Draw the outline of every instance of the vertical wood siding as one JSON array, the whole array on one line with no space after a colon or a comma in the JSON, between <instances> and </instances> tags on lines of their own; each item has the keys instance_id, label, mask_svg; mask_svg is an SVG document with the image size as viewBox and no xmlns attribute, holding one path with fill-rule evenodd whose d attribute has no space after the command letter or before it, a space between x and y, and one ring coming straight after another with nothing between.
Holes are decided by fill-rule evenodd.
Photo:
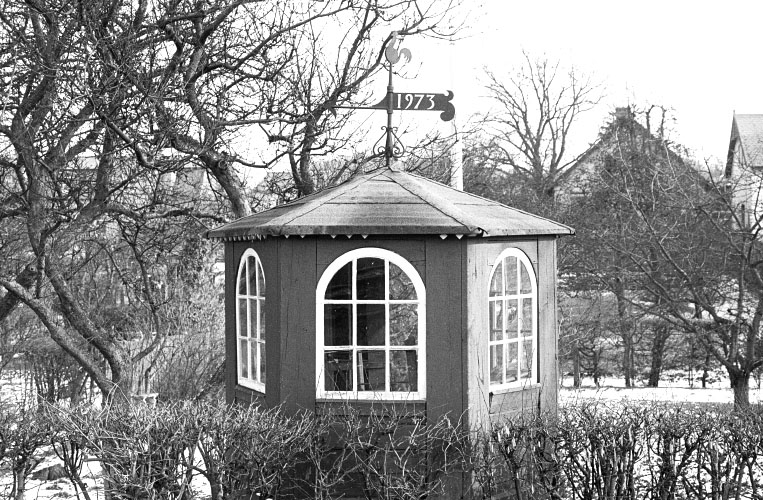
<instances>
[{"instance_id":1,"label":"vertical wood siding","mask_svg":"<svg viewBox=\"0 0 763 500\"><path fill-rule=\"evenodd\" d=\"M236 333L235 329L236 313L236 293L235 284L237 269L234 258L234 243L226 242L224 248L225 274L224 294L225 300L225 345L226 357L225 372L226 402L231 403L235 400L235 391L237 383L236 348ZM239 250L239 257L241 253Z\"/></svg>"},{"instance_id":2,"label":"vertical wood siding","mask_svg":"<svg viewBox=\"0 0 763 500\"><path fill-rule=\"evenodd\" d=\"M460 418L463 412L463 367L462 344L463 335L461 302L462 284L462 252L465 246L463 242L454 238L444 239L426 239L427 335L427 408L428 418L435 420L442 415L448 414L454 420Z\"/></svg>"},{"instance_id":3,"label":"vertical wood siding","mask_svg":"<svg viewBox=\"0 0 763 500\"><path fill-rule=\"evenodd\" d=\"M557 389L556 384L556 312L555 289L556 283L555 238L542 238L538 239L506 239L491 241L474 239L467 242L465 278L468 282L466 295L467 325L468 330L466 360L466 372L464 377L466 405L469 410L469 426L487 425L489 421L510 417L521 411L553 410L556 406ZM487 299L490 275L496 259L505 248L516 248L522 250L531 260L538 282L538 345L539 357L538 368L540 386L507 390L491 394L489 390L488 329Z\"/></svg>"},{"instance_id":4,"label":"vertical wood siding","mask_svg":"<svg viewBox=\"0 0 763 500\"><path fill-rule=\"evenodd\" d=\"M279 337L281 350L279 358L281 370L280 375L280 402L288 414L304 409L313 410L315 406L316 383L315 377L315 289L317 281L316 268L316 248L317 240L313 238L294 238L284 239L278 238L280 317L277 333Z\"/></svg>"}]
</instances>

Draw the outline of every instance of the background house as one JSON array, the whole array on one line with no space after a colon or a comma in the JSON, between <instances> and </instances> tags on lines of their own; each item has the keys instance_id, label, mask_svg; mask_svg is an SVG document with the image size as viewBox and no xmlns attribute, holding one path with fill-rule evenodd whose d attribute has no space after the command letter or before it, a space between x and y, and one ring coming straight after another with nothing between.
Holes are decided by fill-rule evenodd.
<instances>
[{"instance_id":1,"label":"background house","mask_svg":"<svg viewBox=\"0 0 763 500\"><path fill-rule=\"evenodd\" d=\"M761 190L763 186L763 114L734 114L732 121L725 175L726 187L731 194L731 202L745 227L751 227L757 223L763 213Z\"/></svg>"},{"instance_id":2,"label":"background house","mask_svg":"<svg viewBox=\"0 0 763 500\"><path fill-rule=\"evenodd\" d=\"M617 157L627 163L631 160L630 156L635 152L643 153L651 157L658 167L663 164L667 168L675 166L685 167L685 161L679 152L675 151L664 138L664 119L661 115L658 123L652 123L653 116L648 112L640 119L629 106L616 108L611 120L603 126L597 139L572 167L574 171L557 192L558 199L569 199L589 194L591 185L602 170L607 168L607 158Z\"/></svg>"}]
</instances>

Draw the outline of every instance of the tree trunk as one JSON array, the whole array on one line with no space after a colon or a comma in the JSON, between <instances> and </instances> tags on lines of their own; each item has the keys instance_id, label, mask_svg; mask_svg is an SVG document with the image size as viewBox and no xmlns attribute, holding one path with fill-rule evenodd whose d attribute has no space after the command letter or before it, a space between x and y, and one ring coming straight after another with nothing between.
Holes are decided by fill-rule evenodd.
<instances>
[{"instance_id":1,"label":"tree trunk","mask_svg":"<svg viewBox=\"0 0 763 500\"><path fill-rule=\"evenodd\" d=\"M665 325L659 325L655 331L651 351L651 364L649 377L647 387L658 387L662 367L665 348L666 343L670 335L670 329Z\"/></svg>"},{"instance_id":2,"label":"tree trunk","mask_svg":"<svg viewBox=\"0 0 763 500\"><path fill-rule=\"evenodd\" d=\"M26 481L26 472L22 467L22 470L14 471L14 479L13 490L11 493L11 498L15 500L24 500L25 495Z\"/></svg>"},{"instance_id":3,"label":"tree trunk","mask_svg":"<svg viewBox=\"0 0 763 500\"><path fill-rule=\"evenodd\" d=\"M624 350L623 355L623 369L625 381L625 387L628 388L633 387L633 368L632 364L633 354L633 344L630 332L623 331L622 334Z\"/></svg>"},{"instance_id":4,"label":"tree trunk","mask_svg":"<svg viewBox=\"0 0 763 500\"><path fill-rule=\"evenodd\" d=\"M580 352L576 341L572 348L573 374L573 387L577 389L582 386L581 380Z\"/></svg>"},{"instance_id":5,"label":"tree trunk","mask_svg":"<svg viewBox=\"0 0 763 500\"><path fill-rule=\"evenodd\" d=\"M736 410L749 408L750 405L749 400L749 382L750 374L744 371L736 369L728 369L732 390L733 388L734 400L734 407Z\"/></svg>"},{"instance_id":6,"label":"tree trunk","mask_svg":"<svg viewBox=\"0 0 763 500\"><path fill-rule=\"evenodd\" d=\"M703 389L707 388L707 384L709 376L709 371L710 355L711 354L707 353L706 354L703 366L703 371L701 381L702 387Z\"/></svg>"},{"instance_id":7,"label":"tree trunk","mask_svg":"<svg viewBox=\"0 0 763 500\"><path fill-rule=\"evenodd\" d=\"M628 304L625 298L625 287L622 279L618 279L616 283L615 290L617 305L618 318L617 319L619 334L623 341L623 345L624 349L622 367L625 380L625 387L629 388L633 386L633 334L630 322Z\"/></svg>"},{"instance_id":8,"label":"tree trunk","mask_svg":"<svg viewBox=\"0 0 763 500\"><path fill-rule=\"evenodd\" d=\"M600 352L595 351L593 355L592 363L593 367L593 376L594 382L596 387L599 388L600 384L600 380L599 379L600 375L599 370L599 366Z\"/></svg>"}]
</instances>

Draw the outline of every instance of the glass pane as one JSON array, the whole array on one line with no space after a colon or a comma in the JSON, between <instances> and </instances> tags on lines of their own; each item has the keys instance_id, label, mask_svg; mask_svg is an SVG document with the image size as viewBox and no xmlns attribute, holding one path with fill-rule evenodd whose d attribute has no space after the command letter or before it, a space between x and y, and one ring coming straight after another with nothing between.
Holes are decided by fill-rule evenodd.
<instances>
[{"instance_id":1,"label":"glass pane","mask_svg":"<svg viewBox=\"0 0 763 500\"><path fill-rule=\"evenodd\" d=\"M513 339L517 338L518 332L518 299L507 299L505 303L506 311L505 309L506 319L506 339Z\"/></svg>"},{"instance_id":2,"label":"glass pane","mask_svg":"<svg viewBox=\"0 0 763 500\"><path fill-rule=\"evenodd\" d=\"M526 337L532 335L533 319L533 299L523 299L522 304L521 334Z\"/></svg>"},{"instance_id":3,"label":"glass pane","mask_svg":"<svg viewBox=\"0 0 763 500\"><path fill-rule=\"evenodd\" d=\"M517 260L517 258L513 256L504 258L505 274L505 295L516 295L518 292Z\"/></svg>"},{"instance_id":4,"label":"glass pane","mask_svg":"<svg viewBox=\"0 0 763 500\"><path fill-rule=\"evenodd\" d=\"M252 296L256 295L256 288L257 278L256 274L257 264L256 259L252 256L247 257L248 287L248 295Z\"/></svg>"},{"instance_id":5,"label":"glass pane","mask_svg":"<svg viewBox=\"0 0 763 500\"><path fill-rule=\"evenodd\" d=\"M401 345L417 345L418 321L418 305L414 304L390 304L390 345L398 346Z\"/></svg>"},{"instance_id":6,"label":"glass pane","mask_svg":"<svg viewBox=\"0 0 763 500\"><path fill-rule=\"evenodd\" d=\"M259 299L259 306L260 309L259 314L259 339L264 341L266 334L266 318L265 299Z\"/></svg>"},{"instance_id":7,"label":"glass pane","mask_svg":"<svg viewBox=\"0 0 763 500\"><path fill-rule=\"evenodd\" d=\"M243 298L238 300L238 306L239 306L237 319L238 323L238 336L243 337L248 336L247 321L247 299Z\"/></svg>"},{"instance_id":8,"label":"glass pane","mask_svg":"<svg viewBox=\"0 0 763 500\"><path fill-rule=\"evenodd\" d=\"M264 342L259 342L258 347L260 354L260 380L264 385L266 381L266 351Z\"/></svg>"},{"instance_id":9,"label":"glass pane","mask_svg":"<svg viewBox=\"0 0 763 500\"><path fill-rule=\"evenodd\" d=\"M250 360L249 364L251 376L251 379L257 380L257 374L259 367L257 361L257 342L251 342L249 350Z\"/></svg>"},{"instance_id":10,"label":"glass pane","mask_svg":"<svg viewBox=\"0 0 763 500\"><path fill-rule=\"evenodd\" d=\"M385 345L385 304L357 304L357 345L374 346Z\"/></svg>"},{"instance_id":11,"label":"glass pane","mask_svg":"<svg viewBox=\"0 0 763 500\"><path fill-rule=\"evenodd\" d=\"M413 392L417 391L418 372L417 371L417 351L413 350L405 351L390 351L390 390L393 392Z\"/></svg>"},{"instance_id":12,"label":"glass pane","mask_svg":"<svg viewBox=\"0 0 763 500\"><path fill-rule=\"evenodd\" d=\"M416 300L417 298L414 287L410 279L397 265L390 263L389 266L389 291L391 300Z\"/></svg>"},{"instance_id":13,"label":"glass pane","mask_svg":"<svg viewBox=\"0 0 763 500\"><path fill-rule=\"evenodd\" d=\"M257 285L257 293L259 297L264 297L266 293L265 281L263 269L259 262L258 262Z\"/></svg>"},{"instance_id":14,"label":"glass pane","mask_svg":"<svg viewBox=\"0 0 763 500\"><path fill-rule=\"evenodd\" d=\"M328 346L348 346L352 344L351 326L352 308L352 304L324 304L324 344Z\"/></svg>"},{"instance_id":15,"label":"glass pane","mask_svg":"<svg viewBox=\"0 0 763 500\"><path fill-rule=\"evenodd\" d=\"M240 378L249 378L248 361L248 341L244 339L239 339L238 348L238 353L239 375Z\"/></svg>"},{"instance_id":16,"label":"glass pane","mask_svg":"<svg viewBox=\"0 0 763 500\"><path fill-rule=\"evenodd\" d=\"M533 358L534 354L532 343L533 344L532 340L522 342L522 354L520 366L520 377L524 379L526 378L530 378Z\"/></svg>"},{"instance_id":17,"label":"glass pane","mask_svg":"<svg viewBox=\"0 0 763 500\"><path fill-rule=\"evenodd\" d=\"M490 286L490 296L497 296L502 294L503 288L503 273L502 269L503 267L502 262L499 262L494 271Z\"/></svg>"},{"instance_id":18,"label":"glass pane","mask_svg":"<svg viewBox=\"0 0 763 500\"><path fill-rule=\"evenodd\" d=\"M490 382L493 384L503 384L502 372L504 363L503 362L503 344L490 346Z\"/></svg>"},{"instance_id":19,"label":"glass pane","mask_svg":"<svg viewBox=\"0 0 763 500\"><path fill-rule=\"evenodd\" d=\"M520 287L520 293L532 293L532 288L531 284L530 275L527 268L524 264L520 264L520 272L521 276Z\"/></svg>"},{"instance_id":20,"label":"glass pane","mask_svg":"<svg viewBox=\"0 0 763 500\"><path fill-rule=\"evenodd\" d=\"M490 329L490 341L503 340L503 300L490 300L489 303Z\"/></svg>"},{"instance_id":21,"label":"glass pane","mask_svg":"<svg viewBox=\"0 0 763 500\"><path fill-rule=\"evenodd\" d=\"M338 352L325 352L325 390L330 391L347 391L352 390L352 364L350 351L342 351Z\"/></svg>"},{"instance_id":22,"label":"glass pane","mask_svg":"<svg viewBox=\"0 0 763 500\"><path fill-rule=\"evenodd\" d=\"M248 299L249 303L250 326L249 329L250 336L254 338L257 334L257 314L258 310L257 305L257 299Z\"/></svg>"},{"instance_id":23,"label":"glass pane","mask_svg":"<svg viewBox=\"0 0 763 500\"><path fill-rule=\"evenodd\" d=\"M358 351L358 391L385 391L385 351Z\"/></svg>"},{"instance_id":24,"label":"glass pane","mask_svg":"<svg viewBox=\"0 0 763 500\"><path fill-rule=\"evenodd\" d=\"M325 295L325 299L342 300L352 300L352 282L351 278L352 274L352 262L349 262L338 271L331 279L327 287Z\"/></svg>"},{"instance_id":25,"label":"glass pane","mask_svg":"<svg viewBox=\"0 0 763 500\"><path fill-rule=\"evenodd\" d=\"M507 348L506 371L506 383L516 382L518 373L518 343L510 343L505 347Z\"/></svg>"},{"instance_id":26,"label":"glass pane","mask_svg":"<svg viewBox=\"0 0 763 500\"><path fill-rule=\"evenodd\" d=\"M375 258L362 258L357 260L357 298L360 300L383 300L385 291L384 260Z\"/></svg>"},{"instance_id":27,"label":"glass pane","mask_svg":"<svg viewBox=\"0 0 763 500\"><path fill-rule=\"evenodd\" d=\"M246 284L246 279L247 275L246 268L246 262L240 270L238 277L238 295L247 295Z\"/></svg>"}]
</instances>

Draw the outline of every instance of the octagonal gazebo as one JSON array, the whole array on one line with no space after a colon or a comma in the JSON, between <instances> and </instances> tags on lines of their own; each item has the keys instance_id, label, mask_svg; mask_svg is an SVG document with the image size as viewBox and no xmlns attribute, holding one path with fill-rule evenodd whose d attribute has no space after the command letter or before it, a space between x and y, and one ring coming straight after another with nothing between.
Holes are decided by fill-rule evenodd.
<instances>
[{"instance_id":1,"label":"octagonal gazebo","mask_svg":"<svg viewBox=\"0 0 763 500\"><path fill-rule=\"evenodd\" d=\"M519 411L555 410L557 398L556 238L574 232L568 227L406 172L385 168L355 177L338 186L244 218L208 232L208 237L225 241L227 389L228 401L255 402L271 407L282 403L287 411L322 411L335 405L401 405L435 418L446 413L466 417L470 426Z\"/></svg>"}]
</instances>

